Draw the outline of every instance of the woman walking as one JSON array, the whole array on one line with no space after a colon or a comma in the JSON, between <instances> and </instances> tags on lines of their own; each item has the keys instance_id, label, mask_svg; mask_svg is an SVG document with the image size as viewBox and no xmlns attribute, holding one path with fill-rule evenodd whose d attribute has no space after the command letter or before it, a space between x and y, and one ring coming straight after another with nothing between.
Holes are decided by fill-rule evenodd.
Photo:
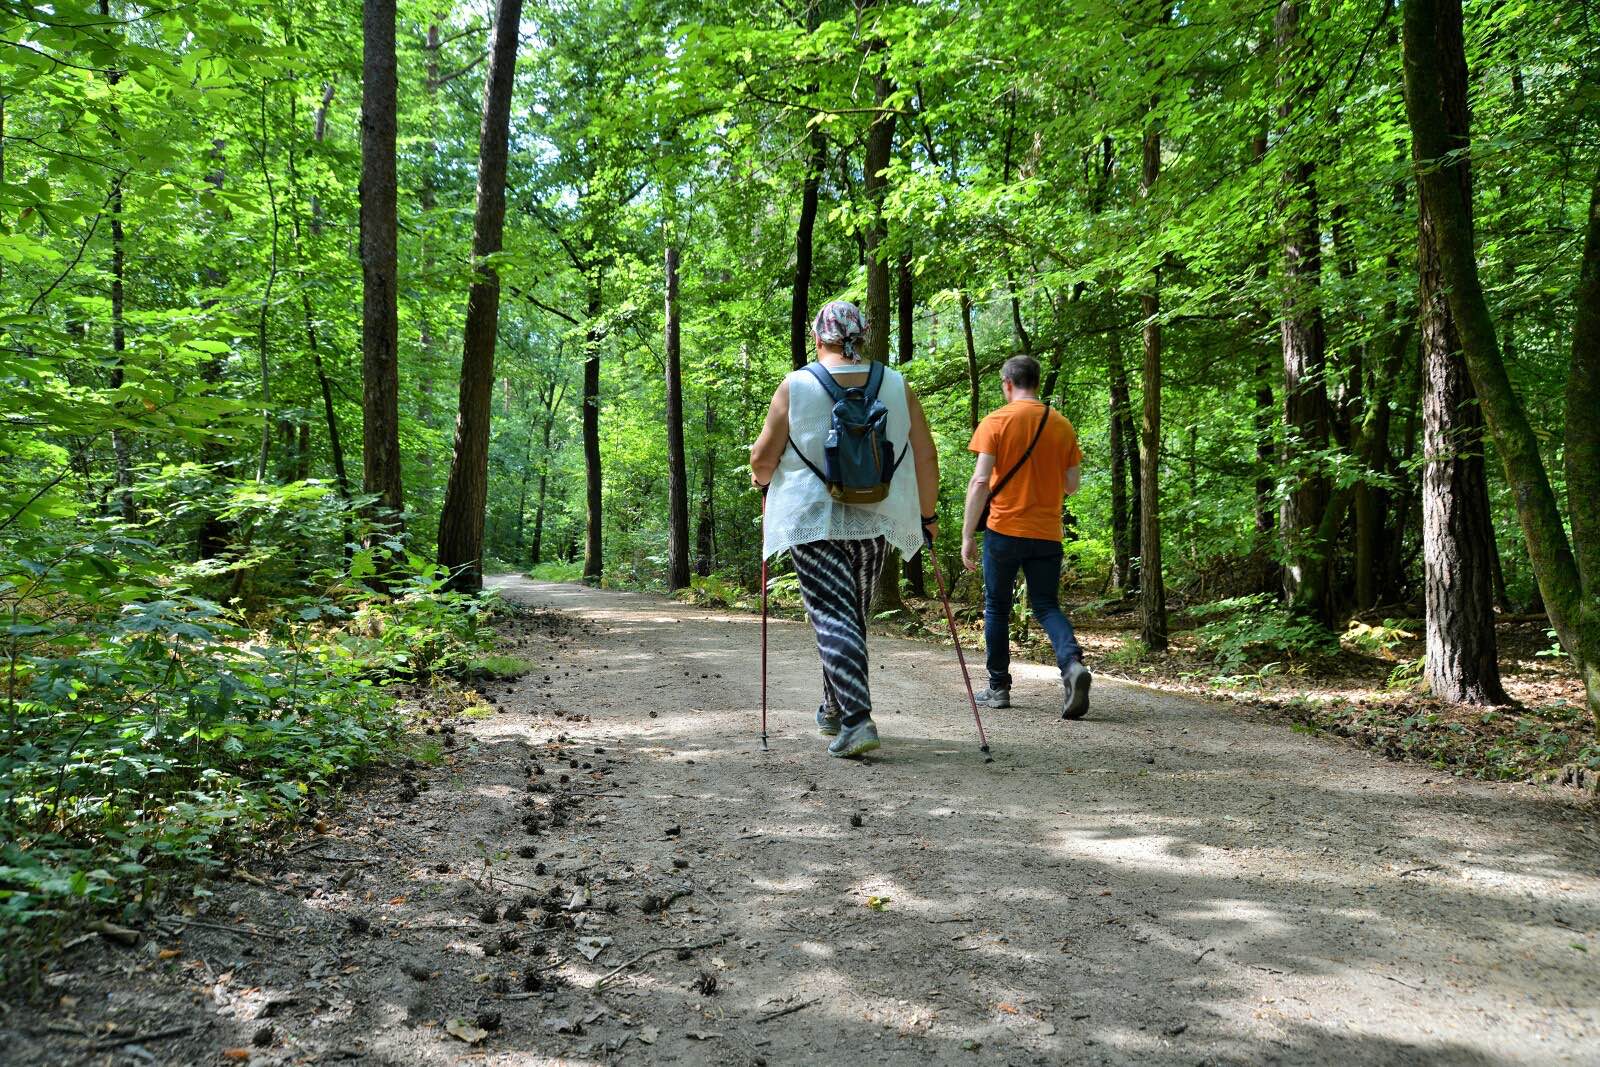
<instances>
[{"instance_id":1,"label":"woman walking","mask_svg":"<svg viewBox=\"0 0 1600 1067\"><path fill-rule=\"evenodd\" d=\"M823 667L822 700L815 717L821 734L834 738L829 753L854 758L879 747L870 694L866 630L875 584L890 546L910 558L937 534L938 461L934 443L918 399L899 372L861 358L868 324L855 304L835 300L820 310L813 323L817 362L787 375L773 396L765 424L751 454L752 482L766 493L764 559L789 549ZM851 439L867 439L881 433L885 463L876 464L877 445L868 453L871 478L852 477ZM851 487L882 475L882 485L863 489Z\"/></svg>"}]
</instances>

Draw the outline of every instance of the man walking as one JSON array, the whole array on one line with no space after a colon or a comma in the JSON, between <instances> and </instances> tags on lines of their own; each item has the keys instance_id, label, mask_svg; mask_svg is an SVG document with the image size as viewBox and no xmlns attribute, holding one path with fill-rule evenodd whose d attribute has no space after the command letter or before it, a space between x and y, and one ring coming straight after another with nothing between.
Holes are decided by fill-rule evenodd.
<instances>
[{"instance_id":1,"label":"man walking","mask_svg":"<svg viewBox=\"0 0 1600 1067\"><path fill-rule=\"evenodd\" d=\"M1008 626L1017 571L1025 576L1031 609L1051 641L1064 686L1063 718L1080 719L1088 712L1091 675L1085 666L1072 626L1060 606L1058 592L1063 554L1063 498L1079 490L1082 453L1072 424L1037 397L1041 367L1032 357L1018 356L1007 360L1000 371L1006 404L986 417L974 432L969 447L978 458L966 495L961 558L968 571L978 568L977 531L984 528L982 559L985 593L985 637L989 686L976 696L979 703L988 708L1009 708L1011 682Z\"/></svg>"}]
</instances>

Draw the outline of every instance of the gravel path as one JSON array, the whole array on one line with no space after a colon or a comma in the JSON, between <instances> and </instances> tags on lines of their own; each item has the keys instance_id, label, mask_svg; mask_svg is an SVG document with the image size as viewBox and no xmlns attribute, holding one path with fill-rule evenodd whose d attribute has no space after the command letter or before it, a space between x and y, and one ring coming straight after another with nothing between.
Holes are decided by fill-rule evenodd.
<instances>
[{"instance_id":1,"label":"gravel path","mask_svg":"<svg viewBox=\"0 0 1600 1067\"><path fill-rule=\"evenodd\" d=\"M105 1028L81 1001L124 997L140 1027L196 1023L196 1032L140 1048L159 1062L217 1062L218 1051L271 1029L253 1062L496 1063L689 1061L706 1063L1493 1064L1600 1063L1600 837L1594 817L1545 790L1474 785L1210 706L1112 682L1097 683L1089 719L1063 723L1050 669L1019 664L1014 709L987 716L996 761L983 763L951 649L904 640L874 639L872 685L884 747L866 763L829 759L811 725L819 674L807 627L792 621L772 624L771 751L758 743L757 620L641 595L501 578L504 596L569 619L564 637L528 646L541 670L497 694L499 714L467 723L420 795L404 782L356 797L320 844L218 894L231 919L290 934L291 947L241 956L237 936L193 927L164 973L120 980L99 946L52 980L77 996L76 1021ZM75 1039L21 1026L23 1062L59 1062ZM450 1018L484 1022L489 1036L472 1048L447 1032ZM314 856L375 856L355 874ZM528 916L482 915L527 895ZM561 812L547 806L562 789L578 794ZM521 995L529 971L543 975L542 990ZM603 987L595 981L654 948Z\"/></svg>"}]
</instances>

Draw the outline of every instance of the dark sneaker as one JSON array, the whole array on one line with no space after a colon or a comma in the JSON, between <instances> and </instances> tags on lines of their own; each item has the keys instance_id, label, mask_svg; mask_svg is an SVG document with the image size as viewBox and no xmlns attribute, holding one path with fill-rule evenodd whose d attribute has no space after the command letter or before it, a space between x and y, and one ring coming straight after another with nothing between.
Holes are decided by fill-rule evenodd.
<instances>
[{"instance_id":1,"label":"dark sneaker","mask_svg":"<svg viewBox=\"0 0 1600 1067\"><path fill-rule=\"evenodd\" d=\"M829 713L824 705L820 705L816 714L816 721L820 735L831 737L835 736L840 732L841 724L841 715L837 712Z\"/></svg>"},{"instance_id":2,"label":"dark sneaker","mask_svg":"<svg viewBox=\"0 0 1600 1067\"><path fill-rule=\"evenodd\" d=\"M1088 669L1079 661L1073 661L1062 674L1063 683L1065 692L1062 718L1075 720L1083 718L1089 710L1089 696L1092 676Z\"/></svg>"},{"instance_id":3,"label":"dark sneaker","mask_svg":"<svg viewBox=\"0 0 1600 1067\"><path fill-rule=\"evenodd\" d=\"M840 733L830 746L828 750L831 755L844 758L855 758L880 747L880 741L875 725L871 719L867 718L853 726L841 726Z\"/></svg>"},{"instance_id":4,"label":"dark sneaker","mask_svg":"<svg viewBox=\"0 0 1600 1067\"><path fill-rule=\"evenodd\" d=\"M1010 707L1009 688L995 688L991 687L980 691L975 696L976 702L982 707L994 709L1005 709Z\"/></svg>"}]
</instances>

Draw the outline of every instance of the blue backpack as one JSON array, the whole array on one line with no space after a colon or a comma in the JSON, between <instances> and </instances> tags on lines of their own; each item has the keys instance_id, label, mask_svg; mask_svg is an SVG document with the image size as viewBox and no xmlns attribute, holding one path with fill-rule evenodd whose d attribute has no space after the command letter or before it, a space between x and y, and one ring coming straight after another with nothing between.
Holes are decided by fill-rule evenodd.
<instances>
[{"instance_id":1,"label":"blue backpack","mask_svg":"<svg viewBox=\"0 0 1600 1067\"><path fill-rule=\"evenodd\" d=\"M884 374L883 364L872 362L864 385L841 387L828 370L817 362L806 367L828 392L833 401L830 427L825 442L824 469L819 469L796 447L796 453L806 465L826 486L833 499L842 503L861 504L880 502L888 496L892 477L904 454L897 458L888 434L888 410L878 397Z\"/></svg>"}]
</instances>

